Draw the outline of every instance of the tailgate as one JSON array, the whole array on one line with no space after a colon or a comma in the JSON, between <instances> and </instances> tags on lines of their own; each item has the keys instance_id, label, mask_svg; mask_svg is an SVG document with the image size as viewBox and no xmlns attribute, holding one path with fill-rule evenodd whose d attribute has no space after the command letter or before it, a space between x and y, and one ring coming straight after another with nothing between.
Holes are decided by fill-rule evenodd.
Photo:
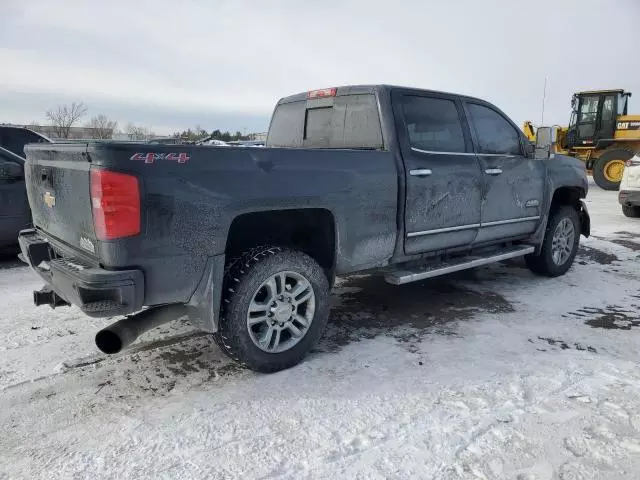
<instances>
[{"instance_id":1,"label":"tailgate","mask_svg":"<svg viewBox=\"0 0 640 480\"><path fill-rule=\"evenodd\" d=\"M90 195L90 163L86 154L87 144L33 144L25 147L26 156L25 175L27 190L34 225L42 231L72 246L79 247L88 252L95 253L95 238Z\"/></svg>"}]
</instances>

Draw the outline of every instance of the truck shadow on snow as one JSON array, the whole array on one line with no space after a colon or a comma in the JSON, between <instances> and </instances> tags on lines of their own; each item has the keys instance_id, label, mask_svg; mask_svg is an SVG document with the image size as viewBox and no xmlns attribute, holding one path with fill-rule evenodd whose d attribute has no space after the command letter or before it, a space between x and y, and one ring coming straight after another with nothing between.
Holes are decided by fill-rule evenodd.
<instances>
[{"instance_id":1,"label":"truck shadow on snow","mask_svg":"<svg viewBox=\"0 0 640 480\"><path fill-rule=\"evenodd\" d=\"M335 351L350 343L364 339L370 339L380 335L390 336L404 343L411 352L415 349L424 334L455 335L457 323L471 318L480 312L495 313L513 312L514 308L505 298L494 292L477 292L461 286L458 282L462 280L477 281L475 272L469 271L440 278L398 286L388 284L382 278L374 276L357 276L345 280L334 289L332 312L327 329L316 351Z\"/></svg>"},{"instance_id":2,"label":"truck shadow on snow","mask_svg":"<svg viewBox=\"0 0 640 480\"><path fill-rule=\"evenodd\" d=\"M311 362L318 355L335 353L349 344L383 335L394 338L409 351L416 351L424 335L456 335L456 326L481 312L498 313L515 311L513 307L502 295L491 292L480 293L461 286L459 281L478 282L476 273L469 271L445 277L401 286L388 285L382 278L371 276L359 276L341 280L334 290L332 297L332 310L327 328L319 344L310 355ZM169 394L177 384L187 383L193 385L213 382L221 378L252 373L225 357L215 344L210 335L200 332L190 332L170 338L161 339L139 345L117 359L105 359L105 363L115 363L114 367L122 372L117 377L124 380L129 389L135 386L139 396ZM111 378L108 383L97 385L107 393L122 389Z\"/></svg>"},{"instance_id":3,"label":"truck shadow on snow","mask_svg":"<svg viewBox=\"0 0 640 480\"><path fill-rule=\"evenodd\" d=\"M321 340L310 356L311 361L319 355L334 353L353 343L381 336L391 337L410 352L418 351L420 342L427 335L457 335L458 325L483 313L495 314L515 312L514 306L500 294L489 290L492 280L502 280L506 277L525 282L533 278L520 258L492 266L475 269L401 286L387 284L382 277L358 275L338 280L331 297L332 309L327 327ZM122 376L129 386L135 385L142 395L165 395L172 391L176 383L203 384L225 377L252 374L223 355L208 334L195 331L190 333L152 341L134 348L115 361L106 359L106 363L116 362L123 371ZM601 312L587 311L574 313L592 327L629 329L640 324L627 313L609 310ZM577 260L608 265L618 260L614 255L582 246ZM544 344L556 345L545 338L535 340ZM467 287L475 285L484 290L478 291Z\"/></svg>"}]
</instances>

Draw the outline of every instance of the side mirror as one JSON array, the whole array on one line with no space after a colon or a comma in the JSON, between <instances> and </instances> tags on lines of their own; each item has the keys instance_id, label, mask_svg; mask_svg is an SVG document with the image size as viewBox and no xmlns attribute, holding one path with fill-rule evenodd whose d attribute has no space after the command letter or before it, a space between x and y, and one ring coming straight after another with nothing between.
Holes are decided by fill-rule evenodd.
<instances>
[{"instance_id":1,"label":"side mirror","mask_svg":"<svg viewBox=\"0 0 640 480\"><path fill-rule=\"evenodd\" d=\"M553 131L552 127L539 127L536 133L535 154L535 158L544 159L550 158L554 144Z\"/></svg>"},{"instance_id":2,"label":"side mirror","mask_svg":"<svg viewBox=\"0 0 640 480\"><path fill-rule=\"evenodd\" d=\"M0 161L0 181L8 182L12 182L20 180L24 177L23 167L19 164L12 162L5 161L5 162Z\"/></svg>"}]
</instances>

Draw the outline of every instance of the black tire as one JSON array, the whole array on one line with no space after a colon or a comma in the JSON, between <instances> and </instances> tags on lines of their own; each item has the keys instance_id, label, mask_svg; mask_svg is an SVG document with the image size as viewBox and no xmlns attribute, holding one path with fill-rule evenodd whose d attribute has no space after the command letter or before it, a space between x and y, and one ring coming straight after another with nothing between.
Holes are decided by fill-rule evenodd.
<instances>
[{"instance_id":1,"label":"black tire","mask_svg":"<svg viewBox=\"0 0 640 480\"><path fill-rule=\"evenodd\" d=\"M625 216L631 218L640 218L640 206L622 205L622 211Z\"/></svg>"},{"instance_id":2,"label":"black tire","mask_svg":"<svg viewBox=\"0 0 640 480\"><path fill-rule=\"evenodd\" d=\"M597 159L595 161L592 170L593 179L600 188L611 191L619 189L620 181L615 182L606 178L605 173L605 168L608 163L613 160L621 160L625 161L633 157L635 155L632 151L622 148L617 148L605 152Z\"/></svg>"},{"instance_id":3,"label":"black tire","mask_svg":"<svg viewBox=\"0 0 640 480\"><path fill-rule=\"evenodd\" d=\"M581 227L578 213L573 207L567 206L560 206L551 213L546 229L542 247L539 254L530 254L525 257L526 264L531 271L539 275L554 277L565 274L571 266L574 260L578 250ZM557 265L554 261L552 255L552 245L554 233L559 223L566 218L572 222L574 230L574 238L571 252L569 257L562 265Z\"/></svg>"},{"instance_id":4,"label":"black tire","mask_svg":"<svg viewBox=\"0 0 640 480\"><path fill-rule=\"evenodd\" d=\"M221 313L218 332L214 333L214 340L229 357L255 371L269 373L289 368L299 363L316 344L324 331L329 316L329 297L330 293L328 281L321 267L310 256L298 251L277 247L257 247L243 254L228 265L224 281ZM312 320L304 336L294 346L280 353L266 352L256 346L251 338L247 325L247 314L250 302L262 283L271 276L283 271L291 271L303 276L312 286L315 297L315 309Z\"/></svg>"}]
</instances>

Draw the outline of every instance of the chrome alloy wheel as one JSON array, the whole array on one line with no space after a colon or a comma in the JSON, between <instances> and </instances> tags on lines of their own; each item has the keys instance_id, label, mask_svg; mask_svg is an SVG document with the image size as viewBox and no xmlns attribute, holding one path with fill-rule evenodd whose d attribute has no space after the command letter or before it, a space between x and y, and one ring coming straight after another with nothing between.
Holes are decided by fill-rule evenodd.
<instances>
[{"instance_id":1,"label":"chrome alloy wheel","mask_svg":"<svg viewBox=\"0 0 640 480\"><path fill-rule=\"evenodd\" d=\"M312 285L304 276L292 271L283 271L270 276L256 291L253 296L247 314L247 328L254 344L263 351L270 353L280 353L288 350L297 344L307 333L313 320L315 311L315 296Z\"/></svg>"},{"instance_id":2,"label":"chrome alloy wheel","mask_svg":"<svg viewBox=\"0 0 640 480\"><path fill-rule=\"evenodd\" d=\"M552 238L552 258L554 263L558 266L562 265L567 262L571 255L574 247L575 233L574 225L569 218L563 218L557 225Z\"/></svg>"}]
</instances>

